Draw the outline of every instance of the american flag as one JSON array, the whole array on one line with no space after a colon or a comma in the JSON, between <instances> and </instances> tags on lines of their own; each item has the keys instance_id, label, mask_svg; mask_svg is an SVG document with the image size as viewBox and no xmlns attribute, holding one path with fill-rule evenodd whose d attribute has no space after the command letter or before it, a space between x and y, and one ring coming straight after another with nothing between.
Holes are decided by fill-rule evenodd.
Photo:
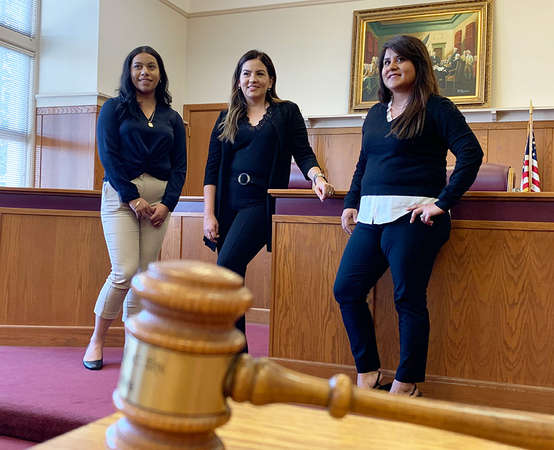
<instances>
[{"instance_id":1,"label":"american flag","mask_svg":"<svg viewBox=\"0 0 554 450\"><path fill-rule=\"evenodd\" d=\"M528 137L524 157L521 180L520 190L523 192L541 192L537 158L534 132L531 128L530 134L531 138ZM532 171L531 183L529 180L529 145L531 141L532 165L531 163Z\"/></svg>"}]
</instances>

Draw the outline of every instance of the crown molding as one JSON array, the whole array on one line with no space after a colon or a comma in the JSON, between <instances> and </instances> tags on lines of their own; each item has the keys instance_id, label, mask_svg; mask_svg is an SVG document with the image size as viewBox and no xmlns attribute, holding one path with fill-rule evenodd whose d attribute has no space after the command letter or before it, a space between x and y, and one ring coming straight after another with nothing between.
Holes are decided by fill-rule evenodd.
<instances>
[{"instance_id":1,"label":"crown molding","mask_svg":"<svg viewBox=\"0 0 554 450\"><path fill-rule=\"evenodd\" d=\"M173 10L187 19L191 17L191 14L176 5L169 0L157 0L161 3Z\"/></svg>"},{"instance_id":2,"label":"crown molding","mask_svg":"<svg viewBox=\"0 0 554 450\"><path fill-rule=\"evenodd\" d=\"M303 0L292 2L277 2L273 4L248 7L240 7L225 9L208 10L204 11L192 12L186 11L176 5L169 0L157 0L161 3L165 5L184 17L188 19L222 15L247 13L280 9L314 6L330 4L347 3L358 2L363 0Z\"/></svg>"}]
</instances>

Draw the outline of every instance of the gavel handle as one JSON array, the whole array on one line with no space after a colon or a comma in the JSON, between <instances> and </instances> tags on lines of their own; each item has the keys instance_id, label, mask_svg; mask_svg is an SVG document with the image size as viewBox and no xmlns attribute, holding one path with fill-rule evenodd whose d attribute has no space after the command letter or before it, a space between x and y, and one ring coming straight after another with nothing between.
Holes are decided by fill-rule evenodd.
<instances>
[{"instance_id":1,"label":"gavel handle","mask_svg":"<svg viewBox=\"0 0 554 450\"><path fill-rule=\"evenodd\" d=\"M236 358L230 368L225 381L224 394L239 402L248 401L255 405L262 405L272 403L300 403L327 407L332 416L339 418L350 412L373 417L416 424L463 434L526 448L539 449L554 449L554 416L513 410L476 406L436 400L418 399L402 396L393 396L385 392L374 390L362 390L352 386L352 382L349 377L343 374L337 375L328 380L300 373L283 367L265 358L254 359L248 355L242 354Z\"/></svg>"}]
</instances>

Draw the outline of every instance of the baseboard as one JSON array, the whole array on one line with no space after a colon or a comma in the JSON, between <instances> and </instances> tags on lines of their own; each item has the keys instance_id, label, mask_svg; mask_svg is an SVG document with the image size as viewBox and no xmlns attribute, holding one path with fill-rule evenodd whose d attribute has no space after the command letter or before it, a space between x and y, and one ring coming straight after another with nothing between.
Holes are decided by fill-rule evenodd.
<instances>
[{"instance_id":1,"label":"baseboard","mask_svg":"<svg viewBox=\"0 0 554 450\"><path fill-rule=\"evenodd\" d=\"M426 398L432 398L476 405L488 406L545 413L554 415L554 388L549 387L522 385L438 376L427 375L425 383L418 385ZM270 359L288 368L304 373L324 378L329 378L338 373L344 373L350 376L355 383L356 371L354 366L277 358ZM386 381L392 381L395 372L388 370L382 370Z\"/></svg>"},{"instance_id":2,"label":"baseboard","mask_svg":"<svg viewBox=\"0 0 554 450\"><path fill-rule=\"evenodd\" d=\"M0 345L21 346L84 346L88 343L93 330L93 326L40 326L18 325L0 325ZM109 328L106 340L106 346L123 346L124 342L124 327L119 326Z\"/></svg>"},{"instance_id":3,"label":"baseboard","mask_svg":"<svg viewBox=\"0 0 554 450\"><path fill-rule=\"evenodd\" d=\"M250 308L246 313L246 320L249 322L263 324L269 324L270 310L266 308Z\"/></svg>"},{"instance_id":4,"label":"baseboard","mask_svg":"<svg viewBox=\"0 0 554 450\"><path fill-rule=\"evenodd\" d=\"M349 375L354 381L356 377L356 370L354 366L317 362L270 357L271 360L285 367L307 374L324 378L329 378L339 373L343 373Z\"/></svg>"}]
</instances>

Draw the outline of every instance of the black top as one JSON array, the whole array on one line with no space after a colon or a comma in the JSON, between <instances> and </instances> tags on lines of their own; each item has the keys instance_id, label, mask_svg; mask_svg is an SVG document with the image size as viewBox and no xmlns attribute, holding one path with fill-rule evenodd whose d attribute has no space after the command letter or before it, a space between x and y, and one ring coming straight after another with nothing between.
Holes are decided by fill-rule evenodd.
<instances>
[{"instance_id":1,"label":"black top","mask_svg":"<svg viewBox=\"0 0 554 450\"><path fill-rule=\"evenodd\" d=\"M358 209L361 195L396 195L433 197L438 198L436 205L444 211L449 210L461 197L474 181L480 166L483 154L479 143L457 107L448 98L432 95L427 102L425 122L422 134L412 139L399 139L389 134L392 122L387 121L387 106L381 103L374 105L369 111L364 122L362 132L362 148L349 191L344 202L344 207ZM448 185L446 185L446 156L449 148L456 157L456 164Z\"/></svg>"},{"instance_id":2,"label":"black top","mask_svg":"<svg viewBox=\"0 0 554 450\"><path fill-rule=\"evenodd\" d=\"M234 151L232 158L229 183L229 196L234 209L238 209L265 202L269 174L274 155L277 150L277 138L275 130L268 122L271 112L271 106L257 125L253 127L246 118L240 121L235 140L232 147ZM247 174L250 178L248 184L241 185L238 181L239 174Z\"/></svg>"},{"instance_id":3,"label":"black top","mask_svg":"<svg viewBox=\"0 0 554 450\"><path fill-rule=\"evenodd\" d=\"M246 120L240 120L236 139L232 146L234 152L231 164L231 172L233 176L242 173L249 173L258 181L254 184L267 188L267 182L273 159L273 155L277 150L277 138L275 130L268 122L271 112L270 107L257 125L253 126Z\"/></svg>"},{"instance_id":4,"label":"black top","mask_svg":"<svg viewBox=\"0 0 554 450\"><path fill-rule=\"evenodd\" d=\"M287 189L290 176L291 160L292 156L308 181L307 174L311 167L318 166L317 160L309 143L304 120L297 105L288 101L282 101L271 104L271 114L268 118L268 123L273 129L276 139L276 150L272 156L267 187L273 189ZM227 141L221 141L217 138L220 133L219 125L226 116L227 111L223 111L219 116L212 131L205 172L204 185L225 186L225 182L229 177L230 168L232 163L233 145ZM268 229L268 235L267 248L271 251L271 215L274 210L274 200L266 193L266 210ZM222 189L216 189L215 214L219 221L220 217L223 196Z\"/></svg>"},{"instance_id":5,"label":"black top","mask_svg":"<svg viewBox=\"0 0 554 450\"><path fill-rule=\"evenodd\" d=\"M186 175L186 141L183 121L178 113L166 105L157 105L152 122L154 126L151 129L145 116L136 118L128 114L120 121L117 108L120 103L120 98L111 98L103 105L98 118L97 132L99 156L105 171L105 177L118 193L122 202L128 202L140 196L136 187L131 181L143 173L147 173L156 178L169 181L161 201L170 211L174 209L179 199Z\"/></svg>"}]
</instances>

